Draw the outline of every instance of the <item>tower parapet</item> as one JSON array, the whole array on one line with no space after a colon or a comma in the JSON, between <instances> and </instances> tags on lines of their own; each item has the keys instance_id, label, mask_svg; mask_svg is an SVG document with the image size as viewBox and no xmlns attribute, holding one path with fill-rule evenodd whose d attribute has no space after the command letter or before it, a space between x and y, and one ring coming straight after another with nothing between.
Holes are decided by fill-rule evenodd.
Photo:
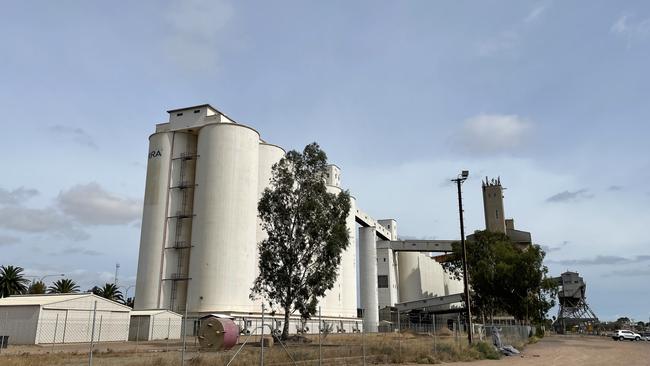
<instances>
[{"instance_id":1,"label":"tower parapet","mask_svg":"<svg viewBox=\"0 0 650 366\"><path fill-rule=\"evenodd\" d=\"M491 232L506 233L506 224L503 200L503 188L500 181L500 177L491 180L487 178L482 183L483 199L486 230Z\"/></svg>"}]
</instances>

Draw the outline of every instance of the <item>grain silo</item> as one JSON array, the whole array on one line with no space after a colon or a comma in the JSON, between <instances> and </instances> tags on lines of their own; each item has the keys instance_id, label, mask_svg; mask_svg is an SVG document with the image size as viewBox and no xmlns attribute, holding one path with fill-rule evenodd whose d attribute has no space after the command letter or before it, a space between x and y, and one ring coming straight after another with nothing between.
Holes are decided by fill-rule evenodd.
<instances>
[{"instance_id":1,"label":"grain silo","mask_svg":"<svg viewBox=\"0 0 650 366\"><path fill-rule=\"evenodd\" d=\"M257 216L259 146L259 133L249 127L232 123L216 123L206 125L199 130L195 198L192 237L193 245L190 258L191 264L189 274L191 280L189 286L188 305L191 312L223 311L227 310L248 312L258 310L258 306L249 299L250 290L254 280Z\"/></svg>"},{"instance_id":2,"label":"grain silo","mask_svg":"<svg viewBox=\"0 0 650 366\"><path fill-rule=\"evenodd\" d=\"M273 165L280 161L285 154L285 150L276 145L260 142L259 151L258 191L258 202L264 190L270 186L270 181L272 177L272 169ZM261 220L257 216L256 242L259 243L267 238L267 233L261 228ZM259 275L259 265L257 267L258 257L256 254L255 263L255 276Z\"/></svg>"}]
</instances>

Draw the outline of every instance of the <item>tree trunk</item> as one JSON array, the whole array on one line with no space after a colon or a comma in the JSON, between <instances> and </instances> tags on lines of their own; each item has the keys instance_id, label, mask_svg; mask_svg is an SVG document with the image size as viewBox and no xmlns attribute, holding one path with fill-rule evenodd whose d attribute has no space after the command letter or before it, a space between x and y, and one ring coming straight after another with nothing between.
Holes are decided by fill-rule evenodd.
<instances>
[{"instance_id":1,"label":"tree trunk","mask_svg":"<svg viewBox=\"0 0 650 366\"><path fill-rule=\"evenodd\" d=\"M289 323L290 309L285 307L284 312L284 318L283 329L282 333L281 338L283 341L288 339L289 335Z\"/></svg>"}]
</instances>

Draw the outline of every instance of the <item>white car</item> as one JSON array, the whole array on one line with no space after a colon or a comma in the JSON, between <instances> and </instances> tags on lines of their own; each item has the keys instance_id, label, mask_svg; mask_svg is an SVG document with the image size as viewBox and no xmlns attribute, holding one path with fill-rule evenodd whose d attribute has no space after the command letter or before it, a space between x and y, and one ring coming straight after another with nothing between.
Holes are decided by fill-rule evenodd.
<instances>
[{"instance_id":1,"label":"white car","mask_svg":"<svg viewBox=\"0 0 650 366\"><path fill-rule=\"evenodd\" d=\"M618 340L622 341L628 339L628 340L637 341L641 340L642 338L640 334L627 330L616 330L612 335L613 340Z\"/></svg>"}]
</instances>

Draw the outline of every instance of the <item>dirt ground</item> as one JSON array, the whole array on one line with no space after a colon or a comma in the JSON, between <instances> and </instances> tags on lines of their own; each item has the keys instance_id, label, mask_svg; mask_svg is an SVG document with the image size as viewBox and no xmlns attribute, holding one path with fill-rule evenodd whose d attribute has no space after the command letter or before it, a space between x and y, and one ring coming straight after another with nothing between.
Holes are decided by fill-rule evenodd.
<instances>
[{"instance_id":1,"label":"dirt ground","mask_svg":"<svg viewBox=\"0 0 650 366\"><path fill-rule=\"evenodd\" d=\"M610 338L604 337L586 336L582 337L574 336L549 336L532 345L528 345L520 357L505 357L500 360L494 361L456 362L453 366L517 366L521 365L530 366L631 366L650 366L650 342L615 341Z\"/></svg>"},{"instance_id":2,"label":"dirt ground","mask_svg":"<svg viewBox=\"0 0 650 366\"><path fill-rule=\"evenodd\" d=\"M584 336L548 336L536 343L528 345L520 356L508 357L493 361L453 362L449 366L515 366L519 365L532 366L650 366L650 342L614 341L606 337ZM162 342L149 342L139 345L135 351L132 344L122 343L103 344L97 347L94 366L175 366L180 364L180 353L173 351L181 346ZM0 366L39 366L46 365L67 366L88 365L87 345L58 345L52 354L50 346L24 346L12 347L0 356ZM329 345L323 351L324 356L330 356L330 348L334 356L346 356L348 348L352 357L328 358L322 365L362 365L361 348L344 344L356 339L347 337L333 337L328 340ZM402 344L405 350L430 352L431 343L426 337L405 337ZM256 347L249 347L238 359L238 365L257 365L260 350ZM204 360L200 362L187 362L186 365L222 365L229 357L220 357L219 353L203 354ZM372 351L374 347L379 347L375 351L396 346L388 342L384 348L381 342L392 341L392 336L381 335L375 340L367 336L368 352ZM280 347L276 347L268 351L268 364L289 364ZM311 346L313 355L302 359L317 359L318 349ZM292 348L292 352L305 352L309 346L301 348ZM302 366L319 364L315 362L298 363ZM445 342L449 345L454 345L452 337ZM445 341L440 340L438 344L438 351ZM277 353L274 358L272 353Z\"/></svg>"}]
</instances>

